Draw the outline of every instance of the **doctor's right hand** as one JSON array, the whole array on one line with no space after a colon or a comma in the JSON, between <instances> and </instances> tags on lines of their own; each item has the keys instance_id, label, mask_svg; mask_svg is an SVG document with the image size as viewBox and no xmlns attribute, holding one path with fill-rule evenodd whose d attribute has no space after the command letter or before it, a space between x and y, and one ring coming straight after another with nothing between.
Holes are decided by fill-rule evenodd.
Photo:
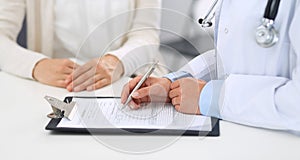
<instances>
[{"instance_id":1,"label":"doctor's right hand","mask_svg":"<svg viewBox=\"0 0 300 160\"><path fill-rule=\"evenodd\" d=\"M169 96L168 96L170 88L171 82L169 79L165 78L161 78L149 77L143 84L132 96L132 100L129 104L132 109L137 109L141 107L141 103L152 102L170 102ZM123 105L126 101L128 97L131 92L141 79L141 76L138 76L125 85L122 92L121 97L121 102Z\"/></svg>"},{"instance_id":2,"label":"doctor's right hand","mask_svg":"<svg viewBox=\"0 0 300 160\"><path fill-rule=\"evenodd\" d=\"M67 84L65 80L73 71L75 69L80 66L68 59L43 59L36 63L34 70L33 68L33 78L41 83L53 86L65 88Z\"/></svg>"}]
</instances>

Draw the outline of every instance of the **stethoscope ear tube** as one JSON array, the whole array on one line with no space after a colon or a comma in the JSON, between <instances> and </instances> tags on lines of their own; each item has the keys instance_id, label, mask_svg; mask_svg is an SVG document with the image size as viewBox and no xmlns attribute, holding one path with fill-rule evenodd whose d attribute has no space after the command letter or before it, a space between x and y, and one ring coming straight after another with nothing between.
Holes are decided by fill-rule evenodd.
<instances>
[{"instance_id":1,"label":"stethoscope ear tube","mask_svg":"<svg viewBox=\"0 0 300 160\"><path fill-rule=\"evenodd\" d=\"M211 27L212 26L212 22L210 21L204 21L204 19L200 18L198 21L199 25L200 23L202 27Z\"/></svg>"},{"instance_id":2,"label":"stethoscope ear tube","mask_svg":"<svg viewBox=\"0 0 300 160\"><path fill-rule=\"evenodd\" d=\"M211 19L212 21L213 17L214 19L215 13L212 14L213 11L216 6L216 5L218 1L219 0L215 0L212 5L209 9L207 13L204 18L200 18L198 21L199 25L200 23L202 27L211 27L212 25ZM211 17L209 16L212 15Z\"/></svg>"},{"instance_id":3,"label":"stethoscope ear tube","mask_svg":"<svg viewBox=\"0 0 300 160\"><path fill-rule=\"evenodd\" d=\"M199 24L202 24L204 20L203 18L200 18L198 21Z\"/></svg>"}]
</instances>

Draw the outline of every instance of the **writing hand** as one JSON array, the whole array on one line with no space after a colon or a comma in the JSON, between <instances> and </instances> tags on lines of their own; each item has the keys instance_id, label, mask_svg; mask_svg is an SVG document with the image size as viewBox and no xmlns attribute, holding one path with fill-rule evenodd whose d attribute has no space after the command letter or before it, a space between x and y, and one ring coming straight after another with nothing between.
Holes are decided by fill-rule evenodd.
<instances>
[{"instance_id":1,"label":"writing hand","mask_svg":"<svg viewBox=\"0 0 300 160\"><path fill-rule=\"evenodd\" d=\"M136 109L140 108L141 104L141 103L152 102L170 102L170 98L169 100L168 95L170 88L171 82L169 79L165 78L161 78L149 77L143 84L132 96L132 101L128 104L130 105L132 109ZM141 79L141 76L139 76L133 79L123 87L123 90L121 96L121 103L125 103L130 93Z\"/></svg>"}]
</instances>

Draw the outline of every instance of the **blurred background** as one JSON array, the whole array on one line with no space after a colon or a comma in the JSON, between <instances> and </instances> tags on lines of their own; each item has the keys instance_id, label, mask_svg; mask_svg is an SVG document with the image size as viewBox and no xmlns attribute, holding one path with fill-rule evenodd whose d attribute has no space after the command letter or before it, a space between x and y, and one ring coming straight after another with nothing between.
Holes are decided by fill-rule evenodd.
<instances>
[{"instance_id":1,"label":"blurred background","mask_svg":"<svg viewBox=\"0 0 300 160\"><path fill-rule=\"evenodd\" d=\"M198 19L204 17L208 11L212 4L214 0L162 0L162 6L163 8L161 26L161 28L170 30L180 36L173 35L169 33L162 31L160 36L162 45L160 48L161 52L165 58L166 62L165 63L170 66L172 70L176 70L180 68L190 60L196 56L206 51L210 50L214 48L213 36L214 26L207 28L201 28L198 23Z\"/></svg>"}]
</instances>

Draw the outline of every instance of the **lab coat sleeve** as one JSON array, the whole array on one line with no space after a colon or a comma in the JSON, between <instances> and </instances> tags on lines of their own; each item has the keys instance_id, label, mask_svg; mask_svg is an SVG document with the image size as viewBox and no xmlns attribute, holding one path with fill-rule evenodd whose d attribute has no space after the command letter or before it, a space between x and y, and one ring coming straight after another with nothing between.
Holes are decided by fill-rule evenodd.
<instances>
[{"instance_id":1,"label":"lab coat sleeve","mask_svg":"<svg viewBox=\"0 0 300 160\"><path fill-rule=\"evenodd\" d=\"M123 63L125 75L129 75L139 67L143 65L153 61L156 56L157 58L159 43L160 43L159 39L160 15L161 0L134 0L136 8L132 26L130 30L126 35L126 42L119 49L111 51L109 53L119 58Z\"/></svg>"},{"instance_id":2,"label":"lab coat sleeve","mask_svg":"<svg viewBox=\"0 0 300 160\"><path fill-rule=\"evenodd\" d=\"M16 41L17 36L21 29L25 13L25 0L1 0L0 3L0 62L0 69L6 72L22 77L32 79L32 72L34 67L37 62L45 57L44 55L33 52L23 48L18 45Z\"/></svg>"},{"instance_id":3,"label":"lab coat sleeve","mask_svg":"<svg viewBox=\"0 0 300 160\"><path fill-rule=\"evenodd\" d=\"M179 79L188 77L192 77L203 80L208 81L215 78L216 76L216 68L215 70L216 63L215 54L215 50L210 50L198 56L185 65L179 70L176 72L172 72L162 77L167 78L173 82Z\"/></svg>"},{"instance_id":4,"label":"lab coat sleeve","mask_svg":"<svg viewBox=\"0 0 300 160\"><path fill-rule=\"evenodd\" d=\"M178 72L173 72L168 74L164 76L163 77L163 78L167 78L172 82L173 82L179 79L188 77L192 77L193 76L189 73L184 71L176 71Z\"/></svg>"},{"instance_id":5,"label":"lab coat sleeve","mask_svg":"<svg viewBox=\"0 0 300 160\"><path fill-rule=\"evenodd\" d=\"M174 81L175 80L186 77L192 77L203 80L208 81L209 81L216 78L216 63L215 50L210 50L198 56L192 60L187 64L182 67L179 71L172 73L169 74L164 77L166 77Z\"/></svg>"},{"instance_id":6,"label":"lab coat sleeve","mask_svg":"<svg viewBox=\"0 0 300 160\"><path fill-rule=\"evenodd\" d=\"M207 90L204 89L200 96L200 100L209 95L208 97L212 97L210 105L208 109L204 107L205 113L210 116L215 116L218 111L220 116L224 120L231 121L237 123L258 127L280 130L286 130L300 132L300 61L300 36L297 34L300 27L300 10L297 10L293 19L289 33L289 37L291 42L291 52L292 56L291 62L292 74L290 79L282 77L253 75L248 75L232 74L226 79L221 87L219 86L213 87ZM200 101L199 105L204 105ZM220 109L217 111L212 111L216 109ZM213 81L209 83L216 83Z\"/></svg>"}]
</instances>

